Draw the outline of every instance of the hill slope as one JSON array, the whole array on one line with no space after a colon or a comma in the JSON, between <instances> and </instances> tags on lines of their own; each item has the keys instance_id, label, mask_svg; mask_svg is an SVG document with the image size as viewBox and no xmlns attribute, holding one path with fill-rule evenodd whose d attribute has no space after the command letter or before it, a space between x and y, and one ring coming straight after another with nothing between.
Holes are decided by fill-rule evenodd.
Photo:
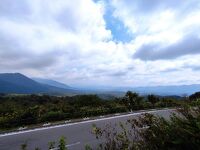
<instances>
[{"instance_id":1,"label":"hill slope","mask_svg":"<svg viewBox=\"0 0 200 150\"><path fill-rule=\"evenodd\" d=\"M3 73L5 74L0 74L0 93L9 93L26 94L37 94L41 93L52 94L72 94L78 93L78 91L71 89L58 88L58 87L48 85L39 83L19 73Z\"/></svg>"},{"instance_id":2,"label":"hill slope","mask_svg":"<svg viewBox=\"0 0 200 150\"><path fill-rule=\"evenodd\" d=\"M33 80L39 83L48 85L53 86L60 88L67 89L73 89L73 88L65 84L61 83L60 82L48 79L36 78L32 78Z\"/></svg>"}]
</instances>

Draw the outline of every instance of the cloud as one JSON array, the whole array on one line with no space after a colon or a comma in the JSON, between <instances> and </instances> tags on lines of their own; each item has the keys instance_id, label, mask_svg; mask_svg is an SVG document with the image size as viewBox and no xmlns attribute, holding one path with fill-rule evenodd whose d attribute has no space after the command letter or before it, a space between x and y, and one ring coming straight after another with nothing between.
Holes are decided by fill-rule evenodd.
<instances>
[{"instance_id":1,"label":"cloud","mask_svg":"<svg viewBox=\"0 0 200 150\"><path fill-rule=\"evenodd\" d=\"M133 47L132 51L134 56L146 60L169 59L174 59L180 56L191 54L196 54L199 50L199 37L200 35L199 30L200 22L198 18L200 17L200 5L199 1L195 0L187 1L175 1L171 0L167 1L151 0L153 1L143 0L137 0L133 1L129 0L120 1L114 0L111 3L115 10L113 15L121 21L135 37L132 41Z\"/></svg>"},{"instance_id":2,"label":"cloud","mask_svg":"<svg viewBox=\"0 0 200 150\"><path fill-rule=\"evenodd\" d=\"M37 60L41 59L42 61L44 56L48 56L56 58L62 55L66 54L69 58L73 59L81 55L88 47L86 45L95 42L102 41L106 40L110 38L110 31L105 29L105 22L103 19L103 6L90 0L83 1L77 0L73 3L70 1L64 1L58 0L57 2L53 1L43 1L39 0L33 1L28 0L12 2L8 0L9 1L1 1L0 18L0 24L1 22L0 31L1 35L0 40L0 49L1 59L6 59L8 61L14 57L18 57L18 61L25 58L29 57L26 64L34 64L29 62L33 58L38 56ZM30 65L31 68L34 65Z\"/></svg>"},{"instance_id":3,"label":"cloud","mask_svg":"<svg viewBox=\"0 0 200 150\"><path fill-rule=\"evenodd\" d=\"M147 0L133 0L135 1L129 0L120 1L118 0L112 0L111 3L115 10L114 15L114 16L120 20L124 23L124 25L128 27L130 31L136 34L149 33L160 31L170 28L172 29L174 25L178 25L178 23L182 22L189 17L199 12L200 5L198 1L198 0L185 1L183 2L179 0L177 1L170 0L166 1L154 0L149 1ZM194 22L198 22L197 20L193 20Z\"/></svg>"},{"instance_id":4,"label":"cloud","mask_svg":"<svg viewBox=\"0 0 200 150\"><path fill-rule=\"evenodd\" d=\"M198 63L194 63L192 64L185 64L181 67L184 69L189 69L193 71L198 71L196 72L200 71L200 65Z\"/></svg>"},{"instance_id":5,"label":"cloud","mask_svg":"<svg viewBox=\"0 0 200 150\"><path fill-rule=\"evenodd\" d=\"M134 55L134 58L139 58L143 60L148 60L167 59L173 59L182 56L186 55L190 55L199 54L200 52L200 38L196 36L192 35L187 35L189 36L185 36L184 38L177 42L165 47L160 47L160 45L158 44L153 44L141 45L143 46L139 49L137 51Z\"/></svg>"},{"instance_id":6,"label":"cloud","mask_svg":"<svg viewBox=\"0 0 200 150\"><path fill-rule=\"evenodd\" d=\"M198 0L182 1L167 0L169 1L152 0L151 2L148 0L100 0L96 1L90 0L25 0L2 0L0 3L0 72L20 72L32 77L39 77L50 78L70 84L75 85L93 85L134 86L162 84L174 84L179 83L184 80L188 83L194 82L199 75L199 70L188 69L187 76L180 76L185 73L183 66L186 64L198 66L200 57L199 52L199 40L200 34L199 29L200 23L199 19L200 15L200 3ZM163 71L173 69L172 71Z\"/></svg>"},{"instance_id":7,"label":"cloud","mask_svg":"<svg viewBox=\"0 0 200 150\"><path fill-rule=\"evenodd\" d=\"M34 0L36 1L26 0L22 1L16 0L13 4L12 1L1 1L0 20L0 66L1 72L21 72L27 75L51 78L62 80L65 82L73 82L79 79L77 82L81 84L81 79L97 78L95 71L102 66L106 68L106 70L111 70L114 72L103 72L100 78L112 78L112 77L120 74L118 70L119 68L123 69L126 68L127 60L126 46L119 42L115 43L112 39L111 31L106 28L106 22L104 19L105 10L103 1L95 2L91 0L77 0L73 1L65 0L60 0L56 1L50 0Z\"/></svg>"},{"instance_id":8,"label":"cloud","mask_svg":"<svg viewBox=\"0 0 200 150\"><path fill-rule=\"evenodd\" d=\"M0 1L0 16L3 17L9 18L16 19L16 20L24 18L32 13L31 12L31 11L29 3L30 1L25 0L21 0L19 5L19 1L5 0L7 1Z\"/></svg>"}]
</instances>

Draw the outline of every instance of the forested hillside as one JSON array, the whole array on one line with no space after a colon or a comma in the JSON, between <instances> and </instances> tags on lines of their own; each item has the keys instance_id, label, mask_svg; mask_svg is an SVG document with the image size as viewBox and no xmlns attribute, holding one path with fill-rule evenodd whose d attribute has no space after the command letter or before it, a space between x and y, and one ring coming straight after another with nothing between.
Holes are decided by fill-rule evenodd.
<instances>
[{"instance_id":1,"label":"forested hillside","mask_svg":"<svg viewBox=\"0 0 200 150\"><path fill-rule=\"evenodd\" d=\"M55 121L72 119L79 118L102 115L115 113L132 111L136 110L153 108L157 108L178 106L183 103L185 99L181 100L177 100L174 98L162 97L158 97L154 95L150 95L146 97L143 97L137 94L138 93L127 92L127 94L123 97L110 100L104 100L100 98L96 95L79 95L70 97L68 96L63 97L43 95L6 95L2 94L0 97L0 126L1 130L21 126L41 123L44 122Z\"/></svg>"}]
</instances>

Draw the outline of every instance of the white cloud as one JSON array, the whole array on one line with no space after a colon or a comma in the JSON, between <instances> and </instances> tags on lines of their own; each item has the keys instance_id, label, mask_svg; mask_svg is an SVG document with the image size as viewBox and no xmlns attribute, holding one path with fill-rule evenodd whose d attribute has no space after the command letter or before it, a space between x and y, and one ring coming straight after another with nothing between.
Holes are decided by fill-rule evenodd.
<instances>
[{"instance_id":1,"label":"white cloud","mask_svg":"<svg viewBox=\"0 0 200 150\"><path fill-rule=\"evenodd\" d=\"M134 0L136 1L126 0L122 1L116 0L112 0L111 3L115 10L114 12L114 16L122 21L132 34L135 34L136 38L133 42L137 41L137 43L140 42L140 46L143 44L155 42L165 44L173 43L185 36L192 33L199 34L199 30L200 22L199 20L200 16L200 4L198 0L184 1L185 2L179 1L175 1L171 0L167 1L152 0L154 1L142 0Z\"/></svg>"},{"instance_id":2,"label":"white cloud","mask_svg":"<svg viewBox=\"0 0 200 150\"><path fill-rule=\"evenodd\" d=\"M60 80L73 82L79 78L84 78L95 77L94 72L103 66L109 71L110 67L117 66L116 69L126 62L126 53L123 53L124 45L115 43L111 41L111 31L106 29L106 23L103 17L104 13L104 3L102 2L95 3L91 0L78 0L74 1L64 0L52 1L46 0L27 1L29 0L21 2L1 1L1 6L6 11L0 12L0 34L1 32L0 41L1 45L0 50L1 68L1 72L8 71L12 71L21 72L33 76L44 76L56 78ZM15 62L10 59L16 58ZM12 5L9 11L9 5ZM64 76L67 79L63 79Z\"/></svg>"},{"instance_id":3,"label":"white cloud","mask_svg":"<svg viewBox=\"0 0 200 150\"><path fill-rule=\"evenodd\" d=\"M199 74L199 70L190 69L189 66L198 67L200 56L190 56L190 50L185 51L184 55L179 55L183 50L178 51L176 59L167 60L157 59L158 55L156 50L148 51L148 56L141 53L141 57L132 57L136 54L140 52L142 46L152 44L165 50L164 54L177 52L175 49L171 49L171 45L175 45L188 35L193 35L199 39L200 34L199 30L200 22L198 18L200 19L199 2L195 0L181 2L172 0L164 1L152 0L151 3L147 0L126 0L122 1L118 0L106 1L102 0L97 2L90 0L29 0L5 0L0 2L0 68L1 72L21 72L31 76L43 77L56 79L70 84L79 85L91 85L96 84L102 85L125 86L127 85L136 86L162 84L177 84L185 80L186 83L193 83L196 78ZM110 5L114 11L111 15L123 23L131 35L134 39L129 43L117 42L113 41L111 31L106 28L106 21L104 18L105 12L113 12L104 10L109 8L105 7L106 3L110 3ZM142 58L151 56L155 59L149 59L143 60ZM181 76L185 71L189 71L187 76Z\"/></svg>"}]
</instances>

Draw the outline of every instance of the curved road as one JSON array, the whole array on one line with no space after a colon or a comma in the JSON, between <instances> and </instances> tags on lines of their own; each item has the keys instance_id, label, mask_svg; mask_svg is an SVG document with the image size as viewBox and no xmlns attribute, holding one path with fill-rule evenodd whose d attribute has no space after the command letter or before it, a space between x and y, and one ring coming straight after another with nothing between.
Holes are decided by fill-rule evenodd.
<instances>
[{"instance_id":1,"label":"curved road","mask_svg":"<svg viewBox=\"0 0 200 150\"><path fill-rule=\"evenodd\" d=\"M123 122L130 118L132 118L143 113L151 113L165 117L169 117L169 116L172 111L172 109L164 109L162 110L157 110L145 111L134 113L122 115L114 116L106 118L102 118L80 122L61 125L54 126L43 128L38 128L36 129L17 132L14 132L6 134L1 134L0 137L0 149L3 150L20 150L20 145L26 142L27 142L28 146L28 150L34 150L36 146L37 147L38 147L42 150L47 150L48 148L48 142L51 141L57 141L61 136L65 136L67 139L67 146L69 150L80 150L85 148L83 147L87 144L91 145L94 149L97 144L98 141L95 139L94 135L91 134L92 124L96 124L99 127L103 127L107 124L109 123L113 124L119 122Z\"/></svg>"}]
</instances>

